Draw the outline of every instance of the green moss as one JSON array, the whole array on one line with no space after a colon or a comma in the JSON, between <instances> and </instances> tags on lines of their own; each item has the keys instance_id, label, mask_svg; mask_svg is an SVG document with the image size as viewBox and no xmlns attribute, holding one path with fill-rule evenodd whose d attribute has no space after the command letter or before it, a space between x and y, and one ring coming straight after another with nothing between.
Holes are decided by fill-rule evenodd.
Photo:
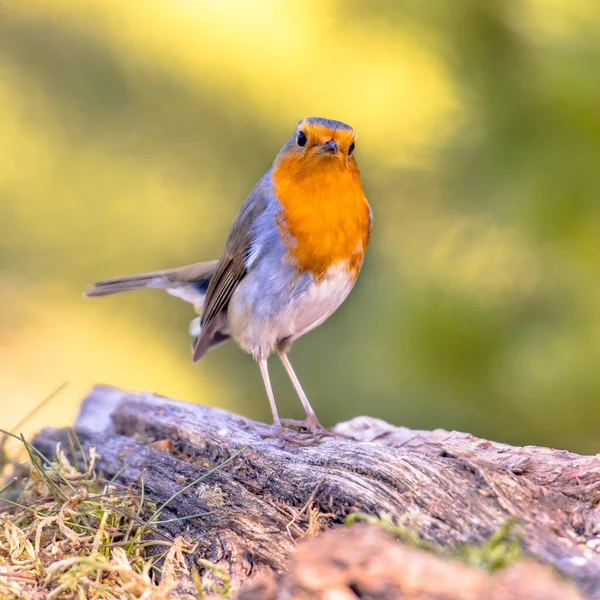
<instances>
[{"instance_id":1,"label":"green moss","mask_svg":"<svg viewBox=\"0 0 600 600\"><path fill-rule=\"evenodd\" d=\"M482 544L463 544L453 549L423 540L417 531L404 524L405 519L395 517L387 512L379 516L357 512L347 516L346 524L362 521L378 527L406 544L432 552L438 555L452 558L473 566L476 566L489 571L495 571L506 567L522 557L522 550L519 532L515 532L516 519L512 518L508 520L498 528L488 540Z\"/></svg>"}]
</instances>

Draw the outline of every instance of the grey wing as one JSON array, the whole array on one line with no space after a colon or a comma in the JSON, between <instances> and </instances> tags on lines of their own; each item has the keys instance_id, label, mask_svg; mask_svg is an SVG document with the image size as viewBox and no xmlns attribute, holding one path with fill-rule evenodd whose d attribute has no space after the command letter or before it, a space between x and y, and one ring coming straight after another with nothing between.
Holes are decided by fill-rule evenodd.
<instances>
[{"instance_id":1,"label":"grey wing","mask_svg":"<svg viewBox=\"0 0 600 600\"><path fill-rule=\"evenodd\" d=\"M204 308L200 323L200 332L195 342L193 360L197 362L213 344L213 338L219 335L221 329L226 326L226 309L234 291L247 272L247 258L253 239L253 225L258 216L266 209L267 203L265 197L259 190L257 186L242 207L233 225L225 245L224 251L208 286L204 302Z\"/></svg>"}]
</instances>

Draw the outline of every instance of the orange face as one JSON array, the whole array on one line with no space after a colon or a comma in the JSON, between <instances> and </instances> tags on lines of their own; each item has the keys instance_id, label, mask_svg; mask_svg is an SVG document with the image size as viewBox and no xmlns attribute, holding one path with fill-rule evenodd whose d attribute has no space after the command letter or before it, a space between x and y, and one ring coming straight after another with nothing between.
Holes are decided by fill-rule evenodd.
<instances>
[{"instance_id":1,"label":"orange face","mask_svg":"<svg viewBox=\"0 0 600 600\"><path fill-rule=\"evenodd\" d=\"M272 176L276 194L282 205L282 214L279 226L281 234L299 270L312 272L317 279L323 277L329 268L341 263L347 265L350 272L356 277L361 266L370 231L370 210L362 188L358 167L353 155L356 136L353 130L347 126L333 127L318 120L306 119L299 124L295 138L286 144L276 160Z\"/></svg>"},{"instance_id":2,"label":"orange face","mask_svg":"<svg viewBox=\"0 0 600 600\"><path fill-rule=\"evenodd\" d=\"M295 145L287 151L292 153L302 162L308 165L318 160L329 160L334 159L346 165L351 161L356 139L356 135L352 129L332 128L321 123L304 120L298 125Z\"/></svg>"}]
</instances>

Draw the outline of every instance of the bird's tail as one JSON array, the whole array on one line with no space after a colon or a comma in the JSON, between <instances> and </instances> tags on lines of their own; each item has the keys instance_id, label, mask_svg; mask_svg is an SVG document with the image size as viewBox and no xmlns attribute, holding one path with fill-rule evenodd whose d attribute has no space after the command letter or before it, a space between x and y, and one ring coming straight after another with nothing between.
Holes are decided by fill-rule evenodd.
<instances>
[{"instance_id":1,"label":"bird's tail","mask_svg":"<svg viewBox=\"0 0 600 600\"><path fill-rule=\"evenodd\" d=\"M96 297L108 295L120 292L136 290L148 287L161 288L165 287L165 279L157 273L147 273L138 275L128 276L100 281L95 283L92 287L85 292L85 296L90 297Z\"/></svg>"},{"instance_id":2,"label":"bird's tail","mask_svg":"<svg viewBox=\"0 0 600 600\"><path fill-rule=\"evenodd\" d=\"M85 296L92 297L104 296L116 293L147 288L165 289L168 293L181 298L195 305L197 309L201 309L205 294L216 267L217 261L198 263L182 267L99 281L85 292Z\"/></svg>"}]
</instances>

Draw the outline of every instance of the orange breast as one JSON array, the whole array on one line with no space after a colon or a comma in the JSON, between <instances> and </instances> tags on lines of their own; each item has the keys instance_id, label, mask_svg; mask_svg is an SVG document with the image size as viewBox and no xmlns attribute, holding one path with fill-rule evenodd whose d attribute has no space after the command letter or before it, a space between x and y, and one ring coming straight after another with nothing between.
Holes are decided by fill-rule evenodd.
<instances>
[{"instance_id":1,"label":"orange breast","mask_svg":"<svg viewBox=\"0 0 600 600\"><path fill-rule=\"evenodd\" d=\"M335 160L317 160L312 164L303 164L295 157L280 157L274 168L272 176L276 194L282 205L282 213L278 226L298 270L312 272L319 280L331 266L347 260L351 271L356 276L362 265L364 252L368 242L370 229L370 210L361 185L358 168L353 160L348 166Z\"/></svg>"}]
</instances>

